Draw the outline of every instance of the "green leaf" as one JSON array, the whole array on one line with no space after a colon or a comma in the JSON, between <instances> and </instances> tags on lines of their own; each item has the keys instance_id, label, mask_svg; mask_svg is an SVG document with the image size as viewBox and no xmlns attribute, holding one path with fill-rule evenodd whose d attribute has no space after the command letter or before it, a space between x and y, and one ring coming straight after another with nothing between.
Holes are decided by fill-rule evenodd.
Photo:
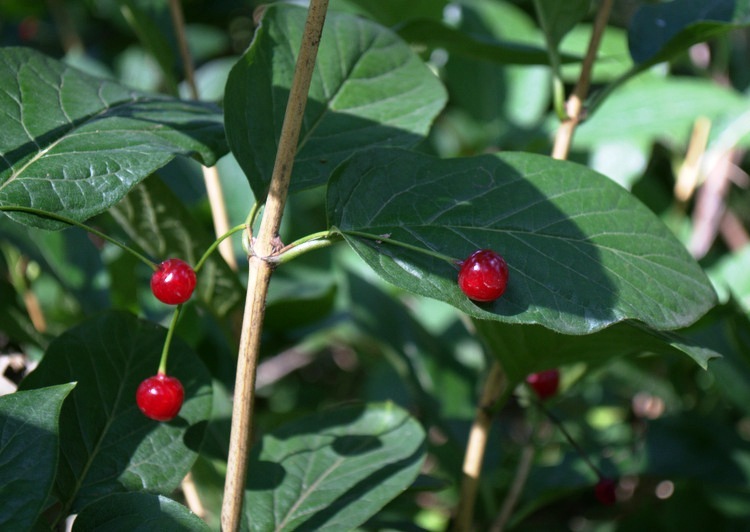
<instances>
[{"instance_id":1,"label":"green leaf","mask_svg":"<svg viewBox=\"0 0 750 532\"><path fill-rule=\"evenodd\" d=\"M548 113L551 87L549 68L510 65L502 66L481 58L472 59L451 52L442 73L450 95L452 104L441 117L440 128L435 132L443 137L454 137L452 144L458 147L446 155L483 153L489 148L523 146L529 142L528 135L519 135L519 131L535 129ZM543 45L543 38L533 20L522 9L507 3L474 2L461 5L459 31L483 42L495 41L521 43L539 48ZM549 61L545 53L545 62Z\"/></svg>"},{"instance_id":2,"label":"green leaf","mask_svg":"<svg viewBox=\"0 0 750 532\"><path fill-rule=\"evenodd\" d=\"M294 191L323 184L332 170L354 150L378 145L410 147L421 141L446 100L445 90L437 79L403 41L392 32L371 22L350 15L331 12L326 20L304 117L290 190ZM270 178L307 10L293 5L273 5L268 7L251 46L230 73L225 94L225 116L228 140L232 151L249 180L256 197L264 198Z\"/></svg>"},{"instance_id":3,"label":"green leaf","mask_svg":"<svg viewBox=\"0 0 750 532\"><path fill-rule=\"evenodd\" d=\"M83 221L115 204L136 184L178 155L195 155L210 166L226 149L221 116L216 106L195 102L187 102L131 90L110 80L92 77L32 50L21 48L0 49L0 109L6 118L0 137L0 206L23 206L36 208ZM60 223L29 215L16 213L8 215L26 224L49 228L60 228Z\"/></svg>"},{"instance_id":4,"label":"green leaf","mask_svg":"<svg viewBox=\"0 0 750 532\"><path fill-rule=\"evenodd\" d=\"M0 530L30 530L42 511L52 488L57 468L59 443L58 424L61 406L69 393L75 386L75 382L36 390L22 391L0 397L0 476L3 480L0 486Z\"/></svg>"},{"instance_id":5,"label":"green leaf","mask_svg":"<svg viewBox=\"0 0 750 532\"><path fill-rule=\"evenodd\" d=\"M172 257L179 257L190 264L195 265L214 239L204 230L182 203L162 181L157 178L153 178L139 184L119 203L109 211L120 226L145 252L160 261ZM199 273L196 293L202 302L208 306L217 316L224 316L244 299L244 289L237 276L216 251L208 259Z\"/></svg>"},{"instance_id":6,"label":"green leaf","mask_svg":"<svg viewBox=\"0 0 750 532\"><path fill-rule=\"evenodd\" d=\"M629 321L619 323L589 335L567 335L558 333L537 325L521 326L486 320L474 320L477 331L491 354L497 358L512 385L511 389L529 374L579 362L600 363L619 357L647 353L653 353L665 355L686 354L695 360L705 370L709 360L722 355L684 336L671 332L655 331Z\"/></svg>"},{"instance_id":7,"label":"green leaf","mask_svg":"<svg viewBox=\"0 0 750 532\"><path fill-rule=\"evenodd\" d=\"M424 430L405 410L389 403L384 404L354 405L322 412L287 425L267 435L255 446L251 457L245 501L246 517L252 530L351 530L367 520L389 501L409 487L417 476L424 457Z\"/></svg>"},{"instance_id":8,"label":"green leaf","mask_svg":"<svg viewBox=\"0 0 750 532\"><path fill-rule=\"evenodd\" d=\"M449 53L462 55L471 58L503 64L528 65L549 65L549 59L546 51L541 48L517 43L500 41L472 34L452 28L437 20L423 19L418 19L406 22L396 27L398 34L405 40L418 46L426 46L430 48L443 48ZM564 57L568 62L576 60L572 55Z\"/></svg>"},{"instance_id":9,"label":"green leaf","mask_svg":"<svg viewBox=\"0 0 750 532\"><path fill-rule=\"evenodd\" d=\"M441 20L448 0L411 0L407 2L400 0L379 0L375 3L371 0L331 0L329 10L353 12L374 20L386 26L394 26L406 20L417 19L428 19Z\"/></svg>"},{"instance_id":10,"label":"green leaf","mask_svg":"<svg viewBox=\"0 0 750 532\"><path fill-rule=\"evenodd\" d=\"M109 531L118 530L138 531L155 530L175 532L181 531L206 532L210 530L209 526L186 507L164 496L144 493L129 493L125 494L114 494L106 496L89 505L78 514L71 529L75 532Z\"/></svg>"},{"instance_id":11,"label":"green leaf","mask_svg":"<svg viewBox=\"0 0 750 532\"><path fill-rule=\"evenodd\" d=\"M39 333L34 326L26 310L21 308L18 302L18 295L12 284L3 279L0 279L0 323L2 323L2 332L9 337L10 341L16 343L27 343L38 346L45 346L48 341L43 334Z\"/></svg>"},{"instance_id":12,"label":"green leaf","mask_svg":"<svg viewBox=\"0 0 750 532\"><path fill-rule=\"evenodd\" d=\"M629 193L605 177L579 165L533 154L515 153L446 160L399 150L378 149L356 154L338 168L328 185L328 224L339 229L358 254L384 279L414 293L445 301L472 316L512 323L540 324L559 332L577 334L590 333L626 319L640 320L654 329L673 329L690 324L712 307L716 298L708 279L694 260L655 215ZM457 287L457 263L479 248L491 248L502 254L510 267L510 279L505 294L495 302L480 305L469 300Z\"/></svg>"},{"instance_id":13,"label":"green leaf","mask_svg":"<svg viewBox=\"0 0 750 532\"><path fill-rule=\"evenodd\" d=\"M705 41L750 23L750 2L746 0L674 0L666 3L642 5L632 18L628 32L630 53L634 61L641 69L660 62L667 61L682 53L694 44Z\"/></svg>"},{"instance_id":14,"label":"green leaf","mask_svg":"<svg viewBox=\"0 0 750 532\"><path fill-rule=\"evenodd\" d=\"M166 331L153 323L142 321L127 313L111 312L92 318L69 330L51 343L41 363L22 383L22 389L34 389L72 380L78 381L78 385L62 409L60 424L61 458L55 489L65 509L76 512L98 498L111 493L132 490L167 493L176 488L195 460L202 437L202 425L211 411L211 383L209 374L196 354L176 338L171 346L168 373L179 378L185 389L185 402L177 418L168 423L159 423L146 418L136 406L135 391L142 380L156 373Z\"/></svg>"},{"instance_id":15,"label":"green leaf","mask_svg":"<svg viewBox=\"0 0 750 532\"><path fill-rule=\"evenodd\" d=\"M118 0L122 15L131 27L144 47L153 57L161 68L161 73L170 93L177 94L177 83L176 68L178 64L177 46L173 32L173 28L167 3L163 1L144 0Z\"/></svg>"},{"instance_id":16,"label":"green leaf","mask_svg":"<svg viewBox=\"0 0 750 532\"><path fill-rule=\"evenodd\" d=\"M322 277L321 278L306 280L285 278L277 275L269 289L264 320L264 326L269 330L279 332L288 332L292 329L312 324L325 318L334 309L336 286L331 279Z\"/></svg>"},{"instance_id":17,"label":"green leaf","mask_svg":"<svg viewBox=\"0 0 750 532\"><path fill-rule=\"evenodd\" d=\"M695 120L701 116L714 119L726 114L738 115L747 109L747 100L733 90L720 86L709 80L682 78L665 78L644 74L623 86L606 99L592 116L581 125L576 132L574 146L580 149L610 142L626 142L649 143L660 141L682 146L686 144Z\"/></svg>"},{"instance_id":18,"label":"green leaf","mask_svg":"<svg viewBox=\"0 0 750 532\"><path fill-rule=\"evenodd\" d=\"M724 399L746 414L750 414L750 319L735 301L730 303L716 307L695 325L691 327L694 340L722 353L722 358L712 362L710 368L712 376L716 379L716 389Z\"/></svg>"},{"instance_id":19,"label":"green leaf","mask_svg":"<svg viewBox=\"0 0 750 532\"><path fill-rule=\"evenodd\" d=\"M551 50L556 51L561 41L570 30L588 14L591 6L591 0L571 0L564 2L557 0L536 0L534 2L540 26L545 34L548 46Z\"/></svg>"}]
</instances>

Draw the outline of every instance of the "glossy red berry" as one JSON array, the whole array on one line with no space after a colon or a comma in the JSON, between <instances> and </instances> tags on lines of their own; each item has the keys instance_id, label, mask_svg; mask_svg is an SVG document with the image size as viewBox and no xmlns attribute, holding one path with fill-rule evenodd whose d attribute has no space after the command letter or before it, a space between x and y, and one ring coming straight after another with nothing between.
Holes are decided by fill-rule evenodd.
<instances>
[{"instance_id":1,"label":"glossy red berry","mask_svg":"<svg viewBox=\"0 0 750 532\"><path fill-rule=\"evenodd\" d=\"M136 392L136 402L143 414L157 421L168 421L174 418L180 411L184 398L184 389L179 379L160 373L142 381Z\"/></svg>"},{"instance_id":2,"label":"glossy red berry","mask_svg":"<svg viewBox=\"0 0 750 532\"><path fill-rule=\"evenodd\" d=\"M532 387L539 398L543 400L556 394L559 387L560 375L559 370L555 369L543 371L529 375L526 379L527 383Z\"/></svg>"},{"instance_id":3,"label":"glossy red berry","mask_svg":"<svg viewBox=\"0 0 750 532\"><path fill-rule=\"evenodd\" d=\"M191 296L195 288L196 282L196 274L192 267L188 264L180 259L173 258L164 261L159 264L158 268L153 274L151 278L151 289L156 298L167 304L176 305L186 302Z\"/></svg>"},{"instance_id":4,"label":"glossy red berry","mask_svg":"<svg viewBox=\"0 0 750 532\"><path fill-rule=\"evenodd\" d=\"M609 478L603 477L598 482L595 487L595 496L600 503L604 505L614 505L616 501L616 484L615 480Z\"/></svg>"},{"instance_id":5,"label":"glossy red berry","mask_svg":"<svg viewBox=\"0 0 750 532\"><path fill-rule=\"evenodd\" d=\"M498 299L505 291L507 284L509 272L506 262L498 253L488 249L482 249L474 252L462 262L458 276L458 284L461 289L470 299L480 302L489 302Z\"/></svg>"}]
</instances>

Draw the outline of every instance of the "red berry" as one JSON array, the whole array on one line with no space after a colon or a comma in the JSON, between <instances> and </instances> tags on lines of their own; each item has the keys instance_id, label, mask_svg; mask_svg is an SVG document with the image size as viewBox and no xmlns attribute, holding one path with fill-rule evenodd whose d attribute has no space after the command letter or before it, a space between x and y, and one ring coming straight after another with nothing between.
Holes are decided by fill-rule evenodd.
<instances>
[{"instance_id":1,"label":"red berry","mask_svg":"<svg viewBox=\"0 0 750 532\"><path fill-rule=\"evenodd\" d=\"M136 401L141 411L148 417L157 421L168 421L174 418L180 411L184 398L184 389L181 383L177 378L158 373L157 375L148 378L141 382L136 393Z\"/></svg>"},{"instance_id":2,"label":"red berry","mask_svg":"<svg viewBox=\"0 0 750 532\"><path fill-rule=\"evenodd\" d=\"M543 400L556 394L558 390L560 378L559 370L553 369L531 374L526 379L527 383L533 388L539 398Z\"/></svg>"},{"instance_id":3,"label":"red berry","mask_svg":"<svg viewBox=\"0 0 750 532\"><path fill-rule=\"evenodd\" d=\"M467 259L462 262L458 276L458 283L460 288L470 299L480 302L489 302L498 299L505 291L509 273L508 267L504 259L494 251L487 249L482 249L474 252Z\"/></svg>"},{"instance_id":4,"label":"red berry","mask_svg":"<svg viewBox=\"0 0 750 532\"><path fill-rule=\"evenodd\" d=\"M173 258L164 261L159 265L157 270L153 274L151 280L151 289L156 298L165 303L175 305L186 302L191 296L195 288L196 282L196 274L192 267L180 259Z\"/></svg>"},{"instance_id":5,"label":"red berry","mask_svg":"<svg viewBox=\"0 0 750 532\"><path fill-rule=\"evenodd\" d=\"M598 482L595 487L595 495L599 502L604 505L613 505L616 501L616 484L615 480L609 478L603 477Z\"/></svg>"}]
</instances>

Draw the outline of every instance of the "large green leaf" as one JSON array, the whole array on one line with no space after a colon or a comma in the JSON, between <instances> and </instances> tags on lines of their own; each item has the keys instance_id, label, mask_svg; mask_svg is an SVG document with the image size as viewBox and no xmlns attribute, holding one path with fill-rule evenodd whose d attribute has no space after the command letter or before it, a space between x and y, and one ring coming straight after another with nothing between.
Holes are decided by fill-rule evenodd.
<instances>
[{"instance_id":1,"label":"large green leaf","mask_svg":"<svg viewBox=\"0 0 750 532\"><path fill-rule=\"evenodd\" d=\"M291 191L323 184L334 168L354 150L379 145L410 147L423 139L431 123L446 101L445 91L437 79L403 41L391 31L376 24L347 14L329 13L323 33L303 122L291 183ZM307 10L290 4L268 6L251 46L229 75L225 97L225 116L228 139L231 149L248 178L256 197L264 197L270 178Z\"/></svg>"},{"instance_id":2,"label":"large green leaf","mask_svg":"<svg viewBox=\"0 0 750 532\"><path fill-rule=\"evenodd\" d=\"M510 382L514 385L520 382L529 374L579 362L600 363L613 358L643 353L674 354L687 354L705 369L709 360L722 355L689 339L670 332L654 331L632 322L621 322L589 335L567 335L558 333L537 325L521 326L486 320L473 320L478 332L491 353L499 360Z\"/></svg>"},{"instance_id":3,"label":"large green leaf","mask_svg":"<svg viewBox=\"0 0 750 532\"><path fill-rule=\"evenodd\" d=\"M135 91L110 80L92 77L30 49L20 48L0 49L0 112L4 117L0 138L0 205L19 205L49 211L82 221L105 210L117 202L137 183L178 155L196 155L206 164L213 164L226 149L221 114L214 105L182 101ZM60 227L59 223L28 215L17 213L9 215L25 223L42 227Z\"/></svg>"},{"instance_id":4,"label":"large green leaf","mask_svg":"<svg viewBox=\"0 0 750 532\"><path fill-rule=\"evenodd\" d=\"M186 507L164 496L144 493L127 493L125 494L112 494L99 499L85 508L77 516L71 529L75 532L140 531L157 530L165 532L208 532L210 527Z\"/></svg>"},{"instance_id":5,"label":"large green leaf","mask_svg":"<svg viewBox=\"0 0 750 532\"><path fill-rule=\"evenodd\" d=\"M714 304L715 294L703 271L657 217L620 186L583 166L538 155L515 153L446 160L400 150L377 149L355 155L339 167L330 181L327 206L330 225L340 230L354 249L381 277L406 290L446 302L475 317L515 323L540 324L559 332L578 334L589 333L626 319L639 320L656 329L673 329L691 324ZM510 279L504 296L490 304L472 303L457 287L457 263L479 248L491 248L502 254L510 267ZM445 255L448 261L421 250ZM418 249L402 247L400 242Z\"/></svg>"},{"instance_id":6,"label":"large green leaf","mask_svg":"<svg viewBox=\"0 0 750 532\"><path fill-rule=\"evenodd\" d=\"M705 41L743 25L750 23L750 0L674 0L666 3L642 5L632 18L629 29L629 46L634 62L643 68L659 62L666 61L685 51L694 44Z\"/></svg>"},{"instance_id":7,"label":"large green leaf","mask_svg":"<svg viewBox=\"0 0 750 532\"><path fill-rule=\"evenodd\" d=\"M134 241L147 253L159 261L172 257L179 257L191 264L195 265L214 239L204 230L183 204L159 178L153 178L139 184L119 203L109 210L111 214L126 233ZM244 290L237 276L216 251L208 259L199 273L196 293L201 300L219 316L224 316L244 299Z\"/></svg>"},{"instance_id":8,"label":"large green leaf","mask_svg":"<svg viewBox=\"0 0 750 532\"><path fill-rule=\"evenodd\" d=\"M372 516L389 501L409 487L417 476L424 457L424 432L418 422L402 409L390 403L348 406L320 413L289 424L265 436L252 452L245 500L246 518L252 530L262 531L273 530L352 530Z\"/></svg>"},{"instance_id":9,"label":"large green leaf","mask_svg":"<svg viewBox=\"0 0 750 532\"><path fill-rule=\"evenodd\" d=\"M52 488L57 468L59 443L58 424L60 410L64 400L76 384L71 383L35 390L21 391L0 398L0 477L2 481L0 485L0 530L30 530L42 511Z\"/></svg>"},{"instance_id":10,"label":"large green leaf","mask_svg":"<svg viewBox=\"0 0 750 532\"><path fill-rule=\"evenodd\" d=\"M185 402L178 417L169 423L159 423L146 418L136 406L135 391L142 380L156 373L166 332L163 328L119 311L97 316L69 330L51 343L41 363L22 383L22 389L33 389L74 380L79 383L62 409L60 424L61 459L56 482L56 493L66 509L76 512L94 500L111 493L132 490L167 493L176 488L195 460L202 435L200 424L206 420L211 410L211 383L209 374L198 357L178 339L171 347L168 373L179 378L185 389Z\"/></svg>"},{"instance_id":11,"label":"large green leaf","mask_svg":"<svg viewBox=\"0 0 750 532\"><path fill-rule=\"evenodd\" d=\"M702 116L714 119L726 114L737 116L748 108L747 100L737 92L708 80L685 78L665 78L645 74L621 87L602 103L594 115L585 121L576 132L574 147L589 148L598 144L631 142L648 143L659 141L682 145L686 144L695 120Z\"/></svg>"}]
</instances>

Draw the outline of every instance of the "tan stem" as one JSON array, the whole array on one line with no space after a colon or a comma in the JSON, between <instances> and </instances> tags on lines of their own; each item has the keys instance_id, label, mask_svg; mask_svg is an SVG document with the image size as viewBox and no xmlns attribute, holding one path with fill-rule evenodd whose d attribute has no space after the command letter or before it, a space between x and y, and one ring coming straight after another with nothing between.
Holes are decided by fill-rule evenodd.
<instances>
[{"instance_id":1,"label":"tan stem","mask_svg":"<svg viewBox=\"0 0 750 532\"><path fill-rule=\"evenodd\" d=\"M215 166L210 167L202 166L204 181L211 210L215 233L217 238L227 233L230 229L230 224L228 214L218 171ZM227 263L233 270L238 271L238 265L234 252L231 238L227 238L219 243L219 251L221 255Z\"/></svg>"},{"instance_id":2,"label":"tan stem","mask_svg":"<svg viewBox=\"0 0 750 532\"><path fill-rule=\"evenodd\" d=\"M231 228L218 172L215 167L208 167L201 165L202 172L213 219L214 231L217 238L226 233ZM195 100L199 100L199 93L195 79L193 60L189 50L186 34L184 17L180 0L170 0L169 5L187 85L190 91L191 97ZM220 254L231 268L236 271L238 267L230 239L225 239L219 245Z\"/></svg>"},{"instance_id":3,"label":"tan stem","mask_svg":"<svg viewBox=\"0 0 750 532\"><path fill-rule=\"evenodd\" d=\"M500 511L496 520L491 527L490 532L503 532L528 478L535 452L534 444L528 442L522 449L521 455L511 487L508 494L504 500Z\"/></svg>"},{"instance_id":4,"label":"tan stem","mask_svg":"<svg viewBox=\"0 0 750 532\"><path fill-rule=\"evenodd\" d=\"M725 243L731 251L736 252L750 244L750 237L741 220L731 211L727 210L724 214L720 226L720 232Z\"/></svg>"},{"instance_id":5,"label":"tan stem","mask_svg":"<svg viewBox=\"0 0 750 532\"><path fill-rule=\"evenodd\" d=\"M562 122L557 132L552 153L553 158L562 160L567 159L575 130L584 117L583 110L583 103L588 95L591 79L591 74L603 33L606 28L610 13L612 8L613 0L603 0L596 17L592 34L586 55L582 64L579 79L573 92L567 101L566 108L568 118Z\"/></svg>"},{"instance_id":6,"label":"tan stem","mask_svg":"<svg viewBox=\"0 0 750 532\"><path fill-rule=\"evenodd\" d=\"M185 501L189 509L200 518L205 520L207 514L199 495L191 474L189 472L182 481L181 486Z\"/></svg>"},{"instance_id":7,"label":"tan stem","mask_svg":"<svg viewBox=\"0 0 750 532\"><path fill-rule=\"evenodd\" d=\"M497 361L493 363L483 389L482 394L470 432L464 459L462 483L456 517L453 528L455 532L464 532L471 529L475 501L479 485L482 464L492 420L491 409L505 390L508 384L502 369Z\"/></svg>"},{"instance_id":8,"label":"tan stem","mask_svg":"<svg viewBox=\"0 0 750 532\"><path fill-rule=\"evenodd\" d=\"M255 395L255 384L266 297L272 269L271 264L264 259L272 254L278 245L278 234L287 194L304 112L327 8L328 0L311 0L281 132L266 206L257 239L253 244L249 264L247 297L243 322L235 389L227 473L221 519L223 532L233 532L239 530L250 445L253 426L253 407Z\"/></svg>"},{"instance_id":9,"label":"tan stem","mask_svg":"<svg viewBox=\"0 0 750 532\"><path fill-rule=\"evenodd\" d=\"M697 259L703 258L711 247L718 233L721 221L726 211L726 200L731 184L730 177L734 166L743 154L741 150L733 149L721 158L707 176L703 186L697 191L693 216L693 232L688 247L692 255Z\"/></svg>"}]
</instances>

